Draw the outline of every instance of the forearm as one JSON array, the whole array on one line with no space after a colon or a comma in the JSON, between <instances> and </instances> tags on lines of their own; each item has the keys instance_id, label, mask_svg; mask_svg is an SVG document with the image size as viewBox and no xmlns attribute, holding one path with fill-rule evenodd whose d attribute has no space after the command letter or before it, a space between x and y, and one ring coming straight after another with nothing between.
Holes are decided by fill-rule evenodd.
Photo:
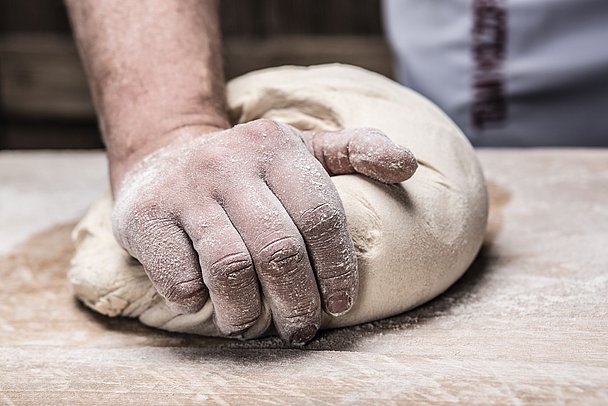
<instances>
[{"instance_id":1,"label":"forearm","mask_svg":"<svg viewBox=\"0 0 608 406\"><path fill-rule=\"evenodd\" d=\"M182 128L200 128L202 132L207 128L224 128L229 125L224 105L224 90L216 0L155 0L139 1L103 0L66 0L82 60L88 77L102 132L108 150L113 181L120 178L129 165L164 144Z\"/></svg>"}]
</instances>

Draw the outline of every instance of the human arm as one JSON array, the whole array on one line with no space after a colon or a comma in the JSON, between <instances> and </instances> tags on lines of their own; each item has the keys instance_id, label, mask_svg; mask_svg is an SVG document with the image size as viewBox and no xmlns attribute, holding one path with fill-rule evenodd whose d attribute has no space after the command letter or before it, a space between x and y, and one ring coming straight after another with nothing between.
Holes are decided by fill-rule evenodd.
<instances>
[{"instance_id":1,"label":"human arm","mask_svg":"<svg viewBox=\"0 0 608 406\"><path fill-rule=\"evenodd\" d=\"M216 0L154 0L127 2L116 0L66 0L80 53L88 78L102 134L107 148L110 165L112 187L114 192L128 169L148 154L168 144L179 134L185 132L204 133L230 127L225 107L220 41Z\"/></svg>"},{"instance_id":2,"label":"human arm","mask_svg":"<svg viewBox=\"0 0 608 406\"><path fill-rule=\"evenodd\" d=\"M208 1L151 0L146 2L88 1L70 0L68 4L108 151L112 188L115 196L114 229L118 242L142 264L155 287L171 306L186 314L200 309L209 296L213 302L217 326L224 334L239 334L254 324L260 314L262 293L269 301L276 327L282 337L299 344L312 337L320 325L321 307L334 316L345 313L355 303L358 287L356 260L339 197L328 175L359 172L391 183L407 179L416 167L410 152L391 143L383 135L371 130L356 130L337 140L328 133L302 132L283 124L262 119L230 129L224 107L224 86L221 71L216 4Z\"/></svg>"}]
</instances>

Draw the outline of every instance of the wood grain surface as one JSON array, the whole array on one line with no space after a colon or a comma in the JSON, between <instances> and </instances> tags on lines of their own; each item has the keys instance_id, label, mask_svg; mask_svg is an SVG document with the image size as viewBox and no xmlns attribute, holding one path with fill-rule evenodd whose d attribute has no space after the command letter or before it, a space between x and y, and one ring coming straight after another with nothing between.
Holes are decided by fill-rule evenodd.
<instances>
[{"instance_id":1,"label":"wood grain surface","mask_svg":"<svg viewBox=\"0 0 608 406\"><path fill-rule=\"evenodd\" d=\"M243 342L166 333L146 327L133 320L104 318L82 307L73 299L65 275L73 249L68 235L76 217L60 225L38 221L39 231L17 244L11 233L0 233L0 311L0 404L13 404L287 404L405 404L414 403L515 404L608 404L608 150L479 150L491 193L491 214L485 246L467 274L440 297L412 311L395 317L351 328L323 332L303 349L289 348L275 337ZM43 154L31 155L2 152L0 156L0 228L15 227L14 215L27 212L19 207L27 201L32 215L18 219L30 230L37 211L53 210L52 218L66 218L54 212L81 213L102 187L105 164L99 153ZM64 199L59 207L49 199ZM87 184L77 182L80 171Z\"/></svg>"}]
</instances>

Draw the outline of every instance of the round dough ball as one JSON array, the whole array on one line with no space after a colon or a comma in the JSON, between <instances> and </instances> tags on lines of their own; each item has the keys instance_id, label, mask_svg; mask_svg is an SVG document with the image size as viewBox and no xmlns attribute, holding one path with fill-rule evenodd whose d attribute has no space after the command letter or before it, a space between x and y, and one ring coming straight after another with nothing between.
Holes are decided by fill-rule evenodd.
<instances>
[{"instance_id":1,"label":"round dough ball","mask_svg":"<svg viewBox=\"0 0 608 406\"><path fill-rule=\"evenodd\" d=\"M322 327L329 328L353 325L396 315L428 301L444 291L465 272L481 246L487 219L487 196L480 165L468 140L449 118L432 103L420 95L384 77L355 67L335 64L309 67L280 67L249 73L230 82L227 91L230 114L236 124L264 117L285 122L301 129L319 129L334 130L351 127L374 127L383 131L394 141L410 149L418 160L419 168L411 179L401 184L386 185L358 175L345 175L332 177L344 205L348 225L357 253L360 277L359 297L353 309L344 316L334 317L324 314ZM138 317L145 324L167 330L207 335L221 335L212 322L213 306L210 300L197 314L181 315L173 312L155 291L139 263L128 255L114 240L111 227L112 198L106 193L90 210L73 232L77 248L69 275L75 294L89 307L108 316ZM264 311L257 324L247 331L245 338L263 335L271 324L271 312L264 302Z\"/></svg>"}]
</instances>

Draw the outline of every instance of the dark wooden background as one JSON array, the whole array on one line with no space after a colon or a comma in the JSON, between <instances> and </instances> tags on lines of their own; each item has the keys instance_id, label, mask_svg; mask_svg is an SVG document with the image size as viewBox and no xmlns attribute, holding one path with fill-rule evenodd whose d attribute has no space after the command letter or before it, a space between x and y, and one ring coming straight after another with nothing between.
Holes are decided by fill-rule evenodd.
<instances>
[{"instance_id":1,"label":"dark wooden background","mask_svg":"<svg viewBox=\"0 0 608 406\"><path fill-rule=\"evenodd\" d=\"M97 148L102 146L84 77L73 42L65 8L61 0L0 0L0 149L25 148ZM231 78L254 69L285 64L305 65L335 62L350 63L391 76L390 54L382 36L379 0L221 0L221 13L226 77Z\"/></svg>"}]
</instances>

